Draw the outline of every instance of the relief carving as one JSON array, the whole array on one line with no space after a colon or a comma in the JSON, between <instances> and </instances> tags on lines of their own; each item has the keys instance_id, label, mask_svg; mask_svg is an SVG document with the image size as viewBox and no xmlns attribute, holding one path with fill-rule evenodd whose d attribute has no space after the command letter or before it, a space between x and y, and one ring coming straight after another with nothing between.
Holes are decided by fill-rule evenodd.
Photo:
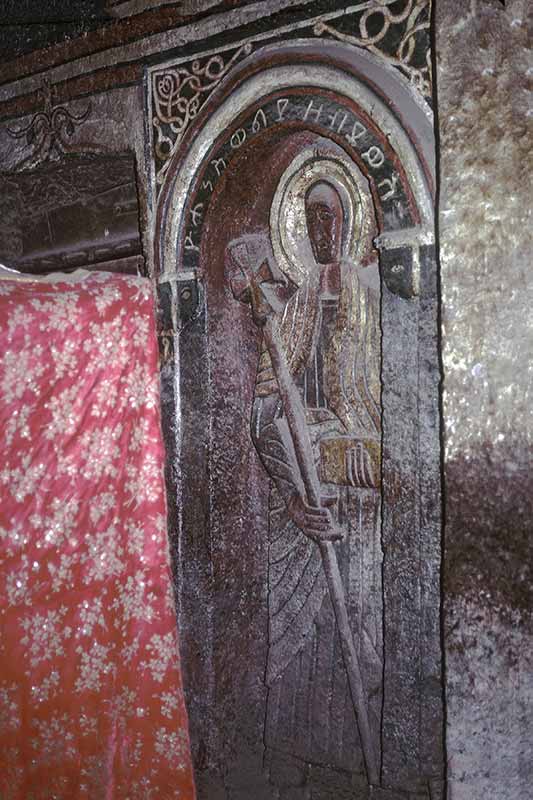
<instances>
[{"instance_id":1,"label":"relief carving","mask_svg":"<svg viewBox=\"0 0 533 800\"><path fill-rule=\"evenodd\" d=\"M42 110L36 113L26 125L16 129L6 128L8 135L14 140L22 140L31 151L17 165L17 171L27 170L48 161L55 161L74 152L79 155L89 149L78 145L74 151L70 140L74 136L76 129L86 121L91 111L90 101L81 113L75 114L64 105L53 105L53 87L46 82L42 91L44 98L44 106Z\"/></svg>"},{"instance_id":2,"label":"relief carving","mask_svg":"<svg viewBox=\"0 0 533 800\"><path fill-rule=\"evenodd\" d=\"M403 7L398 8L398 4L389 0L379 0L371 3L357 20L356 34L330 24L329 20L321 20L315 24L314 32L316 36L328 35L336 39L368 50L384 58L406 76L415 90L427 101L431 103L432 93L432 73L430 53L426 40L429 35L431 10L431 0L402 0ZM394 47L390 46L392 41L397 41ZM391 11L391 4L396 8ZM393 30L394 38L390 35Z\"/></svg>"},{"instance_id":3,"label":"relief carving","mask_svg":"<svg viewBox=\"0 0 533 800\"><path fill-rule=\"evenodd\" d=\"M152 120L155 138L154 147L157 174L156 185L158 189L164 179L172 157L178 148L190 123L194 119L209 96L223 78L240 58L251 53L252 46L248 43L236 49L228 60L218 54L203 60L196 59L189 65L177 66L159 70L152 77L153 106L154 112Z\"/></svg>"},{"instance_id":4,"label":"relief carving","mask_svg":"<svg viewBox=\"0 0 533 800\"><path fill-rule=\"evenodd\" d=\"M377 260L372 244L376 222L368 185L353 161L328 139L300 153L281 177L270 214L270 229L235 238L226 250L226 276L235 298L250 304L255 324L263 331L251 421L252 440L271 481L269 516L269 643L266 681L269 688L265 735L266 749L353 772L366 771L370 783L378 784L382 667L382 625L380 525L380 387L379 278Z\"/></svg>"},{"instance_id":5,"label":"relief carving","mask_svg":"<svg viewBox=\"0 0 533 800\"><path fill-rule=\"evenodd\" d=\"M179 404L179 485L176 529L185 676L200 797L267 797L296 800L367 796L369 783L383 796L426 795L429 782L439 780L442 762L438 601L438 446L433 439L437 389L430 372L434 314L432 129L427 107L398 70L363 46L353 47L330 34L286 43L255 44L251 55L235 64L190 123L168 167L156 198L154 256L160 283L172 295L180 333L175 361ZM411 11L374 45L391 50L409 27L423 52L425 16L429 5L411 1ZM351 36L354 16L375 8L366 18L368 38L377 36L378 11L393 11L391 2L367 3L352 13L319 18ZM196 283L198 300L193 314L182 314L179 290L188 280ZM402 128L404 116L415 132Z\"/></svg>"}]
</instances>

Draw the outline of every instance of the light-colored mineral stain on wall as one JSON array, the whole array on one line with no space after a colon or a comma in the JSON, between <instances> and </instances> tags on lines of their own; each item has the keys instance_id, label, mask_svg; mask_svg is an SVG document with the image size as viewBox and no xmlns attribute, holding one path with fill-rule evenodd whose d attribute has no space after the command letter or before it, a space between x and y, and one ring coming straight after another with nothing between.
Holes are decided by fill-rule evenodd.
<instances>
[{"instance_id":1,"label":"light-colored mineral stain on wall","mask_svg":"<svg viewBox=\"0 0 533 800\"><path fill-rule=\"evenodd\" d=\"M533 289L529 276L532 233L531 175L533 170L533 46L531 22L533 7L525 2L508 3L505 12L496 0L478 4L477 15L469 15L467 3L441 0L439 16L438 63L441 154L440 250L443 279L445 398L448 458L487 443L518 433L530 442L533 429L530 410L532 365L526 356L533 351L533 313L528 313Z\"/></svg>"},{"instance_id":2,"label":"light-colored mineral stain on wall","mask_svg":"<svg viewBox=\"0 0 533 800\"><path fill-rule=\"evenodd\" d=\"M532 474L533 280L531 273L532 229L531 178L533 168L533 5L527 0L508 0L504 7L498 0L439 0L437 7L437 78L441 151L440 244L443 348L446 505L445 562L445 596L447 715L447 742L449 765L449 799L474 800L489 797L501 800L523 800L532 796L533 668L532 582L530 534L533 528Z\"/></svg>"}]
</instances>

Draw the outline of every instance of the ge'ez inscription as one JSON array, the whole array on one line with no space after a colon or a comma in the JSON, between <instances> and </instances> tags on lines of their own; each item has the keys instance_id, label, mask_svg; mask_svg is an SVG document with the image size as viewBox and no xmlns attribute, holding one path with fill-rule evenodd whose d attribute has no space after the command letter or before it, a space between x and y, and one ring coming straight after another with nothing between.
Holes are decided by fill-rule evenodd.
<instances>
[{"instance_id":1,"label":"ge'ez inscription","mask_svg":"<svg viewBox=\"0 0 533 800\"><path fill-rule=\"evenodd\" d=\"M205 203L201 202L196 204L194 208L191 209L190 213L193 226L196 227L201 223L203 214L203 207Z\"/></svg>"},{"instance_id":2,"label":"ge'ez inscription","mask_svg":"<svg viewBox=\"0 0 533 800\"><path fill-rule=\"evenodd\" d=\"M359 142L368 132L366 128L357 120L353 122L352 131L346 134L346 139L355 147Z\"/></svg>"},{"instance_id":3,"label":"ge'ez inscription","mask_svg":"<svg viewBox=\"0 0 533 800\"><path fill-rule=\"evenodd\" d=\"M360 150L362 157L372 170L379 170L386 162L385 154L380 147L372 142L373 135L366 126L344 107L333 103L329 99L321 97L306 100L301 94L290 97L281 97L266 103L261 107L239 128L229 133L224 145L220 149L217 156L211 160L212 175L203 182L202 187L212 192L217 181L227 166L232 154L250 141L258 133L274 125L291 120L299 120L322 127L327 131L332 131L345 137L350 144ZM389 200L396 193L396 182L387 178L384 193ZM302 108L302 99L305 104Z\"/></svg>"},{"instance_id":4,"label":"ge'ez inscription","mask_svg":"<svg viewBox=\"0 0 533 800\"><path fill-rule=\"evenodd\" d=\"M368 129L358 120L350 116L348 112L341 108L332 108L321 101L310 100L303 114L303 122L311 121L318 125L323 125L339 134L343 134L352 146L362 149L364 139L371 134ZM372 145L362 153L362 158L374 169L379 169L385 162L385 156L381 148L376 145Z\"/></svg>"},{"instance_id":5,"label":"ge'ez inscription","mask_svg":"<svg viewBox=\"0 0 533 800\"><path fill-rule=\"evenodd\" d=\"M385 160L385 156L380 148L376 146L371 146L367 151L362 154L362 158L372 167L376 169L380 168L383 164Z\"/></svg>"},{"instance_id":6,"label":"ge'ez inscription","mask_svg":"<svg viewBox=\"0 0 533 800\"><path fill-rule=\"evenodd\" d=\"M191 234L190 233L185 237L184 246L184 247L186 251L193 251L198 252L199 248L194 242Z\"/></svg>"},{"instance_id":7,"label":"ge'ez inscription","mask_svg":"<svg viewBox=\"0 0 533 800\"><path fill-rule=\"evenodd\" d=\"M232 149L239 149L243 145L246 140L247 136L246 132L243 128L239 128L231 137L230 142Z\"/></svg>"},{"instance_id":8,"label":"ge'ez inscription","mask_svg":"<svg viewBox=\"0 0 533 800\"><path fill-rule=\"evenodd\" d=\"M388 200L394 196L396 192L396 187L399 180L399 176L395 173L392 173L391 178L385 178L378 184L378 188L380 191L381 200L385 201ZM382 188L384 192L381 192Z\"/></svg>"},{"instance_id":9,"label":"ge'ez inscription","mask_svg":"<svg viewBox=\"0 0 533 800\"><path fill-rule=\"evenodd\" d=\"M205 212L210 196L234 154L253 139L254 135L271 127L291 120L303 122L323 128L326 134L332 132L343 137L361 153L361 157L372 171L379 171L386 163L386 157L382 149L375 142L374 134L346 108L333 102L329 98L316 96L309 100L300 94L270 100L251 114L249 118L236 129L230 130L224 143L210 161L210 171L201 184L202 202L197 202L190 212L194 235L190 229L184 239L184 249L189 258L197 254ZM382 201L388 201L397 195L397 186L400 177L394 172L388 177L383 176L377 187Z\"/></svg>"}]
</instances>

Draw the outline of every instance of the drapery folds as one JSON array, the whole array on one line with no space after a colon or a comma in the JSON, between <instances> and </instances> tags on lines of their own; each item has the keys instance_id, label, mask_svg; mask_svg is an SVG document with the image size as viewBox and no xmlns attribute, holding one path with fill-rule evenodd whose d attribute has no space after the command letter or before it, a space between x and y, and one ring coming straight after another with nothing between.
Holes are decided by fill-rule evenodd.
<instances>
[{"instance_id":1,"label":"drapery folds","mask_svg":"<svg viewBox=\"0 0 533 800\"><path fill-rule=\"evenodd\" d=\"M0 796L5 800L171 800L194 800L194 790L186 713L181 683L175 613L169 568L163 471L164 455L160 425L158 367L152 290L149 280L101 273L45 281L0 280L0 494Z\"/></svg>"}]
</instances>

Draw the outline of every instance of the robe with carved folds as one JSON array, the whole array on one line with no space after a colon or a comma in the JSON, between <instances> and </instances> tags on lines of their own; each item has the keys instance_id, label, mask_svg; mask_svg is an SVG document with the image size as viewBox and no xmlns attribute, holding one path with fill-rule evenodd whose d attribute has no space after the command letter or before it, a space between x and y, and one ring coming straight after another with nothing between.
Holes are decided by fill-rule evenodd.
<instances>
[{"instance_id":1,"label":"robe with carved folds","mask_svg":"<svg viewBox=\"0 0 533 800\"><path fill-rule=\"evenodd\" d=\"M376 753L379 749L382 665L382 626L380 522L380 494L378 488L355 488L342 474L342 458L357 439L379 454L374 464L379 483L380 416L379 363L379 292L376 266L358 270L353 265L343 264L341 296L334 300L321 297L316 268L287 303L279 327L289 368L303 401L323 493L338 497L334 514L346 537L336 547L351 627L361 663ZM269 648L267 672L269 691L265 743L271 748L303 759L354 771L363 771L361 747L331 602L318 546L298 529L288 516L286 502L294 490L303 491L291 439L268 353L263 345L257 376L251 435L272 482L269 518ZM364 278L373 271L373 286Z\"/></svg>"},{"instance_id":2,"label":"robe with carved folds","mask_svg":"<svg viewBox=\"0 0 533 800\"><path fill-rule=\"evenodd\" d=\"M0 488L0 793L1 800L139 800L150 797L160 800L194 800L194 788L186 714L180 672L176 625L169 566L163 474L164 452L159 419L159 377L152 288L149 279L115 275L82 273L70 280L65 275L54 281L0 279L0 419L1 441Z\"/></svg>"}]
</instances>

